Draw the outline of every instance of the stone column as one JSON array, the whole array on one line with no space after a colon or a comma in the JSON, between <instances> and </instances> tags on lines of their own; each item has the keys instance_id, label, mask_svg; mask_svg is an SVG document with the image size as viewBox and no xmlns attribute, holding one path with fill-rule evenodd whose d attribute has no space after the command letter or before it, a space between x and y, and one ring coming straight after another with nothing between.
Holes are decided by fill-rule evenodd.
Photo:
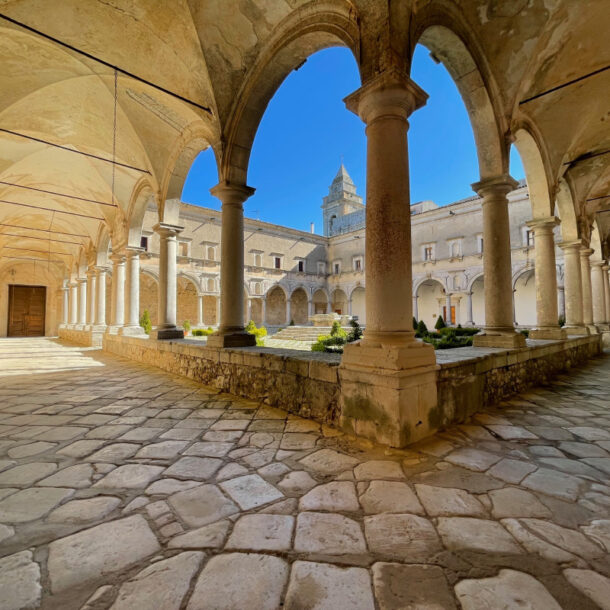
<instances>
[{"instance_id":1,"label":"stone column","mask_svg":"<svg viewBox=\"0 0 610 610\"><path fill-rule=\"evenodd\" d=\"M175 339L184 339L184 331L176 327L177 311L177 235L182 231L183 227L159 222L154 228L160 237L159 270L158 317L158 328L151 333L150 337L158 340Z\"/></svg>"},{"instance_id":2,"label":"stone column","mask_svg":"<svg viewBox=\"0 0 610 610\"><path fill-rule=\"evenodd\" d=\"M126 280L125 293L126 291L125 324L119 331L121 335L135 336L144 336L145 332L139 323L140 295L140 254L144 248L136 247L127 247L126 252Z\"/></svg>"},{"instance_id":3,"label":"stone column","mask_svg":"<svg viewBox=\"0 0 610 610\"><path fill-rule=\"evenodd\" d=\"M590 256L593 254L594 250L583 246L580 251L581 273L583 312L583 319L584 325L588 327L591 333L595 333L598 331L593 324L593 305L591 279Z\"/></svg>"},{"instance_id":4,"label":"stone column","mask_svg":"<svg viewBox=\"0 0 610 610\"><path fill-rule=\"evenodd\" d=\"M70 285L71 296L70 305L70 324L74 326L77 324L78 318L78 286L77 282L71 282Z\"/></svg>"},{"instance_id":5,"label":"stone column","mask_svg":"<svg viewBox=\"0 0 610 610\"><path fill-rule=\"evenodd\" d=\"M564 251L564 283L566 318L566 323L564 329L568 335L588 335L589 331L583 322L583 309L582 290L581 267L580 259L581 241L576 240L569 242L563 242L558 245Z\"/></svg>"},{"instance_id":6,"label":"stone column","mask_svg":"<svg viewBox=\"0 0 610 610\"><path fill-rule=\"evenodd\" d=\"M69 314L70 292L69 294L70 289L68 284L64 284L62 288L63 296L62 322L62 327L66 327L69 322Z\"/></svg>"},{"instance_id":7,"label":"stone column","mask_svg":"<svg viewBox=\"0 0 610 610\"><path fill-rule=\"evenodd\" d=\"M604 261L593 261L591 264L592 301L593 311L593 323L596 325L603 325L606 321L606 310L604 288L603 271Z\"/></svg>"},{"instance_id":8,"label":"stone column","mask_svg":"<svg viewBox=\"0 0 610 610\"><path fill-rule=\"evenodd\" d=\"M606 309L605 320L607 324L610 324L610 279L608 274L610 267L607 263L602 267L603 273L603 277L605 300L605 305Z\"/></svg>"},{"instance_id":9,"label":"stone column","mask_svg":"<svg viewBox=\"0 0 610 610\"><path fill-rule=\"evenodd\" d=\"M389 445L399 447L431 434L438 425L432 415L437 409L436 364L433 347L415 339L412 322L412 275L411 228L407 140L408 116L425 103L427 96L415 83L395 68L390 68L374 77L345 99L346 107L360 116L366 125L367 145L366 239L364 272L366 280L366 328L362 340L346 345L340 368L342 416L341 423L344 429Z\"/></svg>"},{"instance_id":10,"label":"stone column","mask_svg":"<svg viewBox=\"0 0 610 610\"><path fill-rule=\"evenodd\" d=\"M86 324L87 320L87 278L78 278L78 321L77 323L81 330L83 329Z\"/></svg>"},{"instance_id":11,"label":"stone column","mask_svg":"<svg viewBox=\"0 0 610 610\"><path fill-rule=\"evenodd\" d=\"M447 326L452 326L451 311L451 295L448 291L446 294L445 301L445 322Z\"/></svg>"},{"instance_id":12,"label":"stone column","mask_svg":"<svg viewBox=\"0 0 610 610\"><path fill-rule=\"evenodd\" d=\"M526 346L525 338L521 333L517 333L514 327L510 233L507 195L517 187L517 183L509 174L485 179L471 186L483 199L483 263L484 267L485 323L484 330L473 338L473 346L514 348Z\"/></svg>"},{"instance_id":13,"label":"stone column","mask_svg":"<svg viewBox=\"0 0 610 610\"><path fill-rule=\"evenodd\" d=\"M125 302L125 258L123 254L113 253L110 258L113 265L111 295L111 322L106 331L114 334L118 333L119 328L123 326L124 322Z\"/></svg>"},{"instance_id":14,"label":"stone column","mask_svg":"<svg viewBox=\"0 0 610 610\"><path fill-rule=\"evenodd\" d=\"M315 313L315 304L313 300L313 298L312 298L308 300L308 317L311 318Z\"/></svg>"},{"instance_id":15,"label":"stone column","mask_svg":"<svg viewBox=\"0 0 610 610\"><path fill-rule=\"evenodd\" d=\"M467 302L467 317L466 326L474 327L473 312L473 304L472 300L473 292L466 292Z\"/></svg>"},{"instance_id":16,"label":"stone column","mask_svg":"<svg viewBox=\"0 0 610 610\"><path fill-rule=\"evenodd\" d=\"M221 301L220 296L216 298L216 325L220 327L221 311Z\"/></svg>"},{"instance_id":17,"label":"stone column","mask_svg":"<svg viewBox=\"0 0 610 610\"><path fill-rule=\"evenodd\" d=\"M531 220L527 225L534 231L534 237L536 306L537 326L529 332L529 336L533 339L549 339L558 340L565 339L566 334L558 323L559 318L557 302L557 278L554 236L553 228L559 224L559 220L555 217Z\"/></svg>"},{"instance_id":18,"label":"stone column","mask_svg":"<svg viewBox=\"0 0 610 610\"><path fill-rule=\"evenodd\" d=\"M247 303L247 321L250 322L248 321L252 320L252 299L250 298L248 298Z\"/></svg>"},{"instance_id":19,"label":"stone column","mask_svg":"<svg viewBox=\"0 0 610 610\"><path fill-rule=\"evenodd\" d=\"M455 300L455 324L456 326L460 324L461 314L461 310L460 305L461 299L462 298L458 297Z\"/></svg>"},{"instance_id":20,"label":"stone column","mask_svg":"<svg viewBox=\"0 0 610 610\"><path fill-rule=\"evenodd\" d=\"M266 326L267 322L266 313L266 298L263 296L261 299L261 304L262 326Z\"/></svg>"},{"instance_id":21,"label":"stone column","mask_svg":"<svg viewBox=\"0 0 610 610\"><path fill-rule=\"evenodd\" d=\"M558 286L558 314L559 318L563 318L565 322L565 297L564 286Z\"/></svg>"},{"instance_id":22,"label":"stone column","mask_svg":"<svg viewBox=\"0 0 610 610\"><path fill-rule=\"evenodd\" d=\"M353 302L351 297L352 296L348 297L348 315L351 316L353 315L352 311L353 306Z\"/></svg>"},{"instance_id":23,"label":"stone column","mask_svg":"<svg viewBox=\"0 0 610 610\"><path fill-rule=\"evenodd\" d=\"M202 294L198 294L198 316L197 327L202 328L204 325L204 319L203 315L204 311L204 295Z\"/></svg>"},{"instance_id":24,"label":"stone column","mask_svg":"<svg viewBox=\"0 0 610 610\"><path fill-rule=\"evenodd\" d=\"M413 305L412 303L413 310L412 314L414 318L418 321L419 321L418 307L418 297L417 295L413 295L412 300Z\"/></svg>"},{"instance_id":25,"label":"stone column","mask_svg":"<svg viewBox=\"0 0 610 610\"><path fill-rule=\"evenodd\" d=\"M97 279L97 303L95 324L98 330L104 330L106 325L106 275L107 271L105 267L99 266L95 268Z\"/></svg>"},{"instance_id":26,"label":"stone column","mask_svg":"<svg viewBox=\"0 0 610 610\"><path fill-rule=\"evenodd\" d=\"M213 347L227 347L250 346L255 345L255 336L244 330L243 294L244 290L244 240L243 217L243 202L254 193L254 189L243 185L235 185L224 181L212 188L210 192L222 201L221 256L221 319L218 331L209 337L207 345Z\"/></svg>"},{"instance_id":27,"label":"stone column","mask_svg":"<svg viewBox=\"0 0 610 610\"><path fill-rule=\"evenodd\" d=\"M286 297L286 325L289 325L291 320L291 301L290 297Z\"/></svg>"},{"instance_id":28,"label":"stone column","mask_svg":"<svg viewBox=\"0 0 610 610\"><path fill-rule=\"evenodd\" d=\"M89 293L87 303L87 325L89 329L95 324L96 317L97 297L97 279L95 270L92 266L87 272Z\"/></svg>"}]
</instances>

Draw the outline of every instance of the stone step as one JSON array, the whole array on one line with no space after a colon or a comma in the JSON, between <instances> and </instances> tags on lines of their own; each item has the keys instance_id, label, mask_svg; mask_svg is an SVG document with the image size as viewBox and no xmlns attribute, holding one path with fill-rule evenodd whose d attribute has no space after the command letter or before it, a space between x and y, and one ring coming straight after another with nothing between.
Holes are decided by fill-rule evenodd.
<instances>
[{"instance_id":1,"label":"stone step","mask_svg":"<svg viewBox=\"0 0 610 610\"><path fill-rule=\"evenodd\" d=\"M281 330L274 335L273 336L274 339L283 340L289 340L315 342L320 335L329 335L331 331L331 327L296 326L290 326ZM343 327L344 330L349 333L351 331L351 327Z\"/></svg>"}]
</instances>

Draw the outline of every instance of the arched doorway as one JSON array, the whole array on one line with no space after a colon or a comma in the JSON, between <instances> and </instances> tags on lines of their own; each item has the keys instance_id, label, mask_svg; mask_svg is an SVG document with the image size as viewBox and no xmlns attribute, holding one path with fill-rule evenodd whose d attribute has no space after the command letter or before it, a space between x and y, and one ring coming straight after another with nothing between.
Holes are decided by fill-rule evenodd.
<instances>
[{"instance_id":1,"label":"arched doorway","mask_svg":"<svg viewBox=\"0 0 610 610\"><path fill-rule=\"evenodd\" d=\"M286 321L286 296L284 290L278 286L274 286L266 295L266 312L267 324L271 326L281 326L285 325L290 321Z\"/></svg>"},{"instance_id":2,"label":"arched doorway","mask_svg":"<svg viewBox=\"0 0 610 610\"><path fill-rule=\"evenodd\" d=\"M484 279L481 274L471 285L472 299L472 309L474 326L481 327L485 325L485 311L484 288Z\"/></svg>"},{"instance_id":3,"label":"arched doorway","mask_svg":"<svg viewBox=\"0 0 610 610\"><path fill-rule=\"evenodd\" d=\"M535 271L531 269L523 272L514 280L514 302L515 324L519 326L530 327L536 326L537 321L536 310L536 302Z\"/></svg>"},{"instance_id":4,"label":"arched doorway","mask_svg":"<svg viewBox=\"0 0 610 610\"><path fill-rule=\"evenodd\" d=\"M328 313L328 298L326 293L322 290L318 289L314 293L312 297L313 303L313 310L315 314L323 314Z\"/></svg>"},{"instance_id":5,"label":"arched doorway","mask_svg":"<svg viewBox=\"0 0 610 610\"><path fill-rule=\"evenodd\" d=\"M346 315L349 313L348 308L348 299L346 293L341 289L336 289L332 292L331 299L331 303L332 311L341 315Z\"/></svg>"},{"instance_id":6,"label":"arched doorway","mask_svg":"<svg viewBox=\"0 0 610 610\"><path fill-rule=\"evenodd\" d=\"M307 294L303 288L298 288L291 294L291 317L295 325L306 325L308 322L308 299Z\"/></svg>"},{"instance_id":7,"label":"arched doorway","mask_svg":"<svg viewBox=\"0 0 610 610\"><path fill-rule=\"evenodd\" d=\"M145 309L149 312L151 323L155 327L158 323L158 283L149 273L140 272L140 307L139 316L141 317Z\"/></svg>"},{"instance_id":8,"label":"arched doorway","mask_svg":"<svg viewBox=\"0 0 610 610\"><path fill-rule=\"evenodd\" d=\"M366 324L366 311L365 294L365 290L362 286L355 288L352 292L351 296L352 302L352 316L357 319L358 323L363 326Z\"/></svg>"},{"instance_id":9,"label":"arched doorway","mask_svg":"<svg viewBox=\"0 0 610 610\"><path fill-rule=\"evenodd\" d=\"M429 329L433 329L438 319L439 314L444 316L444 308L446 299L444 288L440 281L431 278L422 282L417 289L416 295L418 298L418 320L422 320Z\"/></svg>"},{"instance_id":10,"label":"arched doorway","mask_svg":"<svg viewBox=\"0 0 610 610\"><path fill-rule=\"evenodd\" d=\"M198 289L195 283L189 278L185 276L178 277L177 296L177 325L182 325L184 321L189 321L192 326L196 326L198 319Z\"/></svg>"}]
</instances>

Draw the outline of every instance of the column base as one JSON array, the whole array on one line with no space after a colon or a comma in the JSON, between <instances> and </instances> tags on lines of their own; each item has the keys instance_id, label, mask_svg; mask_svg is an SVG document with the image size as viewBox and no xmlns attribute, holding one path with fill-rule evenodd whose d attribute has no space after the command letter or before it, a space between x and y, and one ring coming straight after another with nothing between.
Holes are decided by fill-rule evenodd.
<instances>
[{"instance_id":1,"label":"column base","mask_svg":"<svg viewBox=\"0 0 610 610\"><path fill-rule=\"evenodd\" d=\"M184 331L176 327L171 327L167 328L158 328L151 331L150 336L151 339L162 340L180 339L184 339Z\"/></svg>"},{"instance_id":2,"label":"column base","mask_svg":"<svg viewBox=\"0 0 610 610\"><path fill-rule=\"evenodd\" d=\"M379 346L366 346L359 341L346 345L339 371L341 387L341 414L340 425L345 431L381 443L400 448L431 435L443 424L441 412L437 404L437 367L433 347L416 340L402 346L383 345Z\"/></svg>"},{"instance_id":3,"label":"column base","mask_svg":"<svg viewBox=\"0 0 610 610\"><path fill-rule=\"evenodd\" d=\"M137 326L133 325L134 326L124 326L120 328L118 334L125 336L147 336L144 330L141 326Z\"/></svg>"},{"instance_id":4,"label":"column base","mask_svg":"<svg viewBox=\"0 0 610 610\"><path fill-rule=\"evenodd\" d=\"M473 336L473 347L487 347L513 349L526 347L526 341L524 335L515 331L500 332L491 330L485 330L481 333Z\"/></svg>"},{"instance_id":5,"label":"column base","mask_svg":"<svg viewBox=\"0 0 610 610\"><path fill-rule=\"evenodd\" d=\"M91 332L99 332L103 333L107 331L107 326L103 324L97 324L91 326Z\"/></svg>"},{"instance_id":6,"label":"column base","mask_svg":"<svg viewBox=\"0 0 610 610\"><path fill-rule=\"evenodd\" d=\"M566 332L562 328L558 327L551 327L547 328L538 328L530 330L529 334L529 338L533 339L550 340L565 340L567 336Z\"/></svg>"},{"instance_id":7,"label":"column base","mask_svg":"<svg viewBox=\"0 0 610 610\"><path fill-rule=\"evenodd\" d=\"M564 326L563 329L567 335L579 335L586 336L590 335L589 327L583 326Z\"/></svg>"},{"instance_id":8,"label":"column base","mask_svg":"<svg viewBox=\"0 0 610 610\"><path fill-rule=\"evenodd\" d=\"M587 324L586 326L588 329L590 334L592 335L599 334L599 332L597 328L594 324Z\"/></svg>"},{"instance_id":9,"label":"column base","mask_svg":"<svg viewBox=\"0 0 610 610\"><path fill-rule=\"evenodd\" d=\"M243 330L237 331L224 330L220 329L215 333L207 337L207 346L220 348L243 347L256 346L256 336L251 334Z\"/></svg>"},{"instance_id":10,"label":"column base","mask_svg":"<svg viewBox=\"0 0 610 610\"><path fill-rule=\"evenodd\" d=\"M610 324L606 323L596 323L595 325L599 333L610 331Z\"/></svg>"},{"instance_id":11,"label":"column base","mask_svg":"<svg viewBox=\"0 0 610 610\"><path fill-rule=\"evenodd\" d=\"M119 330L123 327L122 326L116 325L107 325L105 330L106 334L116 335L119 334Z\"/></svg>"}]
</instances>

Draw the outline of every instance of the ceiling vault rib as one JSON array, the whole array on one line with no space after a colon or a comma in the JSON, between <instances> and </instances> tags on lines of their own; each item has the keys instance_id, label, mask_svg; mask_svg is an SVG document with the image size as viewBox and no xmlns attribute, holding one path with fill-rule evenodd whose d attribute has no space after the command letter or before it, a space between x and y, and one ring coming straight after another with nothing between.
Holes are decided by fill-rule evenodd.
<instances>
[{"instance_id":1,"label":"ceiling vault rib","mask_svg":"<svg viewBox=\"0 0 610 610\"><path fill-rule=\"evenodd\" d=\"M605 155L610 153L610 148L602 151L596 152L591 152L585 153L576 158L571 161L566 162L562 165L574 165L583 161L589 160L589 159Z\"/></svg>"},{"instance_id":2,"label":"ceiling vault rib","mask_svg":"<svg viewBox=\"0 0 610 610\"><path fill-rule=\"evenodd\" d=\"M156 84L108 62L70 44L60 40L35 28L31 27L0 12L0 18L13 24L23 28L30 32L42 37L61 46L101 64L135 80L148 85L162 92L182 101L198 108L213 116L213 112L210 108Z\"/></svg>"},{"instance_id":3,"label":"ceiling vault rib","mask_svg":"<svg viewBox=\"0 0 610 610\"><path fill-rule=\"evenodd\" d=\"M103 217L94 216L61 210L28 204L16 202L0 199L0 203L30 208L40 211L45 211L75 216L88 219L104 221L107 220Z\"/></svg>"},{"instance_id":4,"label":"ceiling vault rib","mask_svg":"<svg viewBox=\"0 0 610 610\"><path fill-rule=\"evenodd\" d=\"M84 244L80 241L74 241L58 240L46 237L42 237L26 236L18 234L0 232L0 236L5 236L20 237L26 239L31 239L45 241L60 243L73 244L81 246Z\"/></svg>"},{"instance_id":5,"label":"ceiling vault rib","mask_svg":"<svg viewBox=\"0 0 610 610\"><path fill-rule=\"evenodd\" d=\"M8 133L8 134L24 138L33 141L74 153L123 167L127 169L142 172L150 175L151 171L109 159L90 153L70 148L60 144L55 143L19 132L3 128L0 128L0 132Z\"/></svg>"},{"instance_id":6,"label":"ceiling vault rib","mask_svg":"<svg viewBox=\"0 0 610 610\"><path fill-rule=\"evenodd\" d=\"M80 237L86 238L90 237L88 235L71 233L58 230L54 229L45 229L30 227L22 225L18 225L5 223L0 223L0 226L4 226L9 227L18 228L31 231L37 231L41 232L62 234L64 235Z\"/></svg>"},{"instance_id":7,"label":"ceiling vault rib","mask_svg":"<svg viewBox=\"0 0 610 610\"><path fill-rule=\"evenodd\" d=\"M17 247L7 246L3 246L2 249L6 249L33 252L47 254L55 254L72 257L72 254L63 252L47 250L43 251L44 250L38 250L34 249Z\"/></svg>"},{"instance_id":8,"label":"ceiling vault rib","mask_svg":"<svg viewBox=\"0 0 610 610\"><path fill-rule=\"evenodd\" d=\"M48 190L35 187L27 186L0 180L0 184L2 184L19 188L35 191L53 195L77 200L112 207L117 207L117 205L113 203L103 202L96 200L81 197L73 195L66 194Z\"/></svg>"},{"instance_id":9,"label":"ceiling vault rib","mask_svg":"<svg viewBox=\"0 0 610 610\"><path fill-rule=\"evenodd\" d=\"M603 72L610 69L610 64L599 69L557 86L525 99L519 102L519 105L522 105L554 92L563 88L567 87L576 83L594 76Z\"/></svg>"}]
</instances>

